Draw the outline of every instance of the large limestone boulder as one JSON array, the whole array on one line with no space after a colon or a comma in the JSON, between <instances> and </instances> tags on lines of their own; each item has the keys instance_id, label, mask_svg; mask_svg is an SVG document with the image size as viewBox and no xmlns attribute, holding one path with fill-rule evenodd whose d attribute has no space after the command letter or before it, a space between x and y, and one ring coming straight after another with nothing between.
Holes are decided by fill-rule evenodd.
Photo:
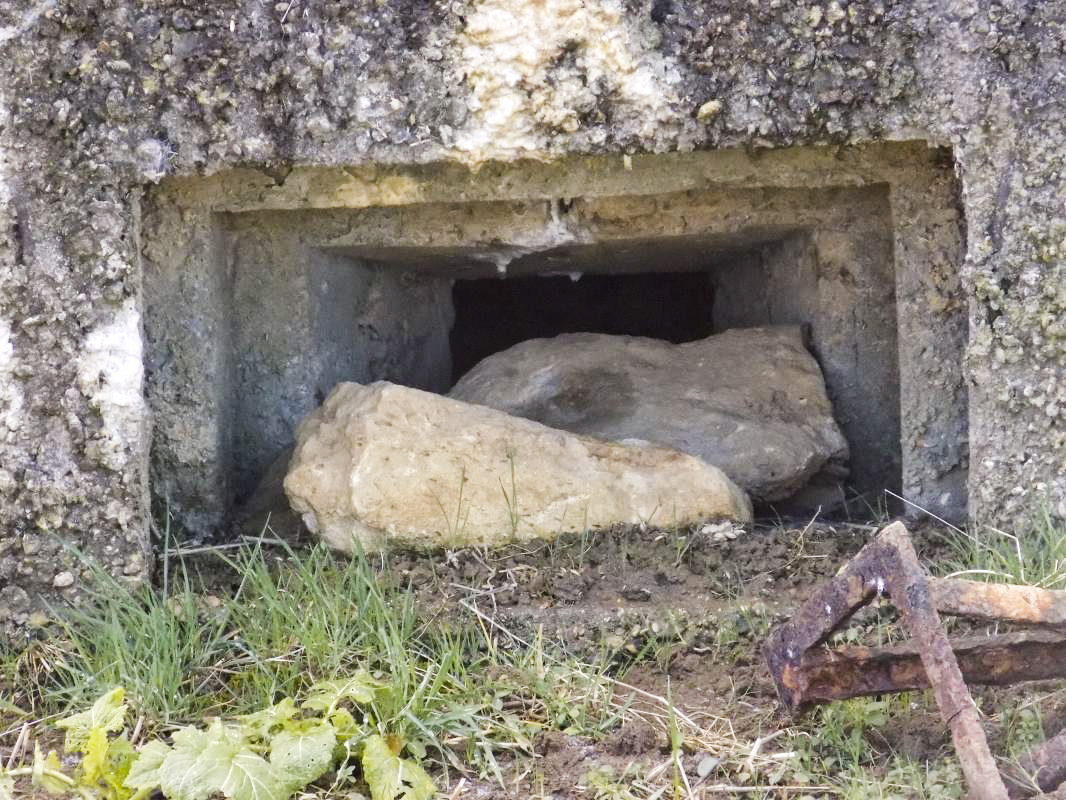
<instances>
[{"instance_id":1,"label":"large limestone boulder","mask_svg":"<svg viewBox=\"0 0 1066 800\"><path fill-rule=\"evenodd\" d=\"M364 550L378 550L388 542L418 548L494 545L617 523L683 524L711 517L750 521L752 508L746 495L717 468L687 454L664 448L605 442L557 430L501 412L382 381L371 385L338 384L322 406L302 421L283 489L309 529L333 548L352 553L358 543Z\"/></svg>"},{"instance_id":2,"label":"large limestone boulder","mask_svg":"<svg viewBox=\"0 0 1066 800\"><path fill-rule=\"evenodd\" d=\"M849 448L834 418L819 365L805 348L801 327L795 326L730 330L698 341L676 345L656 339L581 333L527 341L484 359L458 382L449 397L494 408L557 428L611 440L638 439L681 450L717 466L757 500L776 501L793 495L823 469L842 478Z\"/></svg>"}]
</instances>

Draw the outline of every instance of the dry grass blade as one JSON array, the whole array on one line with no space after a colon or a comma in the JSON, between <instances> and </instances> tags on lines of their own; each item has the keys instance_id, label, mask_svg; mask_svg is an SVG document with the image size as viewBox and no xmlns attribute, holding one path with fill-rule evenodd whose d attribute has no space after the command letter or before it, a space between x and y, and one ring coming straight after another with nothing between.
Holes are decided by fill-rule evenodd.
<instances>
[{"instance_id":1,"label":"dry grass blade","mask_svg":"<svg viewBox=\"0 0 1066 800\"><path fill-rule=\"evenodd\" d=\"M20 762L28 742L31 724L26 721L22 726L12 748L6 764L6 769L10 771Z\"/></svg>"}]
</instances>

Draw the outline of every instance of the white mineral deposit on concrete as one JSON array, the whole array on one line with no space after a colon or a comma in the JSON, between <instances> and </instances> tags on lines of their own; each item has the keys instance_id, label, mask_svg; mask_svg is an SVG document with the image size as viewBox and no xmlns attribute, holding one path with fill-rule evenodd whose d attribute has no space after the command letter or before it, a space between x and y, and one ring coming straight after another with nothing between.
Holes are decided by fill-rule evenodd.
<instances>
[{"instance_id":1,"label":"white mineral deposit on concrete","mask_svg":"<svg viewBox=\"0 0 1066 800\"><path fill-rule=\"evenodd\" d=\"M14 431L20 426L24 399L23 394L18 384L13 380L16 361L13 344L11 340L11 326L7 320L0 319L0 420L8 431ZM5 431L0 431L0 436L4 435Z\"/></svg>"},{"instance_id":2,"label":"white mineral deposit on concrete","mask_svg":"<svg viewBox=\"0 0 1066 800\"><path fill-rule=\"evenodd\" d=\"M620 103L645 124L649 132L663 120L673 116L669 105L676 97L677 72L662 55L640 47L620 3L615 0L482 0L471 14L460 38L461 56L470 90L470 118L455 140L457 148L476 160L536 153L545 149L546 129L572 133L581 128L580 114L604 99L595 93L606 90L610 103ZM577 67L560 64L560 56L572 48Z\"/></svg>"},{"instance_id":3,"label":"white mineral deposit on concrete","mask_svg":"<svg viewBox=\"0 0 1066 800\"><path fill-rule=\"evenodd\" d=\"M24 12L17 25L15 24L0 27L0 43L6 42L28 32L46 12L56 7L58 0L47 0L35 4Z\"/></svg>"},{"instance_id":4,"label":"white mineral deposit on concrete","mask_svg":"<svg viewBox=\"0 0 1066 800\"><path fill-rule=\"evenodd\" d=\"M143 395L143 358L139 311L133 299L127 299L111 319L99 325L86 336L78 363L78 382L81 390L103 417L102 440L97 445L97 455L103 464L117 470L125 465L131 452L138 450L144 434L145 414Z\"/></svg>"},{"instance_id":5,"label":"white mineral deposit on concrete","mask_svg":"<svg viewBox=\"0 0 1066 800\"><path fill-rule=\"evenodd\" d=\"M11 321L0 317L0 423L6 430L0 429L0 439L4 438L20 426L24 401L23 393L20 386L14 379L14 373L17 363L12 336ZM12 182L10 174L8 153L0 142L0 222L12 219L14 215L12 207ZM10 127L11 121L11 101L8 94L0 89L0 130Z\"/></svg>"}]
</instances>

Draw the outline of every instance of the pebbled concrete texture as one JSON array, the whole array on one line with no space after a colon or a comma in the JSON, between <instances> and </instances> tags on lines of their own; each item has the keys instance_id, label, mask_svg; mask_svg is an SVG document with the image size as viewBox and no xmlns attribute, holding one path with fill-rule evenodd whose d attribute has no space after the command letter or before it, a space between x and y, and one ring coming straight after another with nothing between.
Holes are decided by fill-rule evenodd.
<instances>
[{"instance_id":1,"label":"pebbled concrete texture","mask_svg":"<svg viewBox=\"0 0 1066 800\"><path fill-rule=\"evenodd\" d=\"M336 186L333 205L410 195L410 170L433 169L490 179L497 163L742 147L755 159L781 147L919 139L952 149L965 225L965 255L959 274L940 268L933 243L929 273L912 275L911 296L952 303L954 280L966 315L970 517L1009 528L1040 506L1066 517L1066 219L1063 214L1064 65L1064 0L836 0L806 3L673 0L476 0L449 2L290 2L161 0L148 6L131 0L0 0L0 463L0 626L11 632L48 598L78 602L89 578L69 546L83 550L129 581L142 580L150 562L148 480L149 427L139 391L144 312L140 243L144 188L164 178L247 170L246 198L284 190L292 167L343 167L359 178ZM69 570L76 580L64 587L55 578ZM933 451L942 445L903 431ZM900 336L921 336L901 324Z\"/></svg>"}]
</instances>

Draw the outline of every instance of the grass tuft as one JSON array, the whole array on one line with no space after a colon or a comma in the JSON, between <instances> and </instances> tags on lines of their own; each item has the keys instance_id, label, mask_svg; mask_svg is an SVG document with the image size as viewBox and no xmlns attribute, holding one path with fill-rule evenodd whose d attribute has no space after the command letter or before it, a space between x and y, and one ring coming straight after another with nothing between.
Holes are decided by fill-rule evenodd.
<instances>
[{"instance_id":1,"label":"grass tuft","mask_svg":"<svg viewBox=\"0 0 1066 800\"><path fill-rule=\"evenodd\" d=\"M987 526L977 533L966 532L958 529L944 533L943 538L948 548L948 555L937 563L937 568L941 573L978 580L1024 584L1050 589L1066 589L1066 526L1046 509L1035 514L1029 523L1021 526L1015 534Z\"/></svg>"},{"instance_id":2,"label":"grass tuft","mask_svg":"<svg viewBox=\"0 0 1066 800\"><path fill-rule=\"evenodd\" d=\"M476 771L503 781L501 759L532 758L534 737L545 728L596 737L619 722L619 712L607 666L554 657L539 635L531 647L511 647L473 617L421 618L407 589L392 586L370 560L362 556L338 559L323 546L273 559L257 546L225 560L236 586L228 598L197 592L194 576L179 563L165 593L145 586L134 591L101 573L90 605L61 613L61 638L37 643L22 656L3 658L5 684L24 687L19 701L26 706L31 699L38 715L61 714L84 707L112 687L123 686L145 733L201 721L206 717L248 714L303 693L316 681L340 678L364 668L389 687L375 702L374 715L383 733L400 737L412 752L442 767Z\"/></svg>"}]
</instances>

